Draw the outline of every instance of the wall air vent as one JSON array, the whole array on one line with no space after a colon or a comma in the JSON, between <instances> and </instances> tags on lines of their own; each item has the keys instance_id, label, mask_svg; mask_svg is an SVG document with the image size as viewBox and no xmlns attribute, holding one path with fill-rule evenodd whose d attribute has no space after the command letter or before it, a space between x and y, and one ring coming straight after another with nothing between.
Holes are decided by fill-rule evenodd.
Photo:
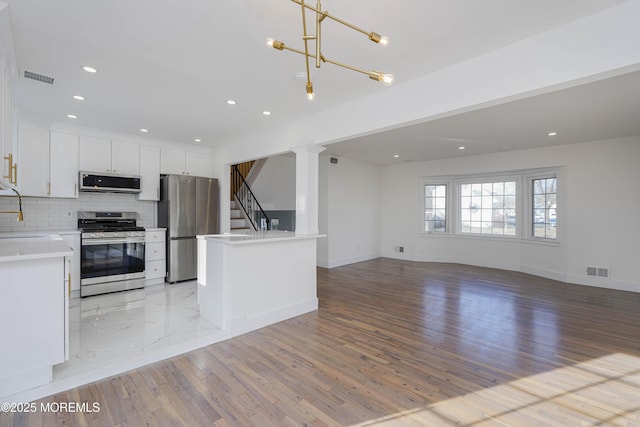
<instances>
[{"instance_id":1,"label":"wall air vent","mask_svg":"<svg viewBox=\"0 0 640 427\"><path fill-rule=\"evenodd\" d=\"M24 72L24 77L45 83L49 84L53 84L54 80L54 78L36 73L26 70Z\"/></svg>"}]
</instances>

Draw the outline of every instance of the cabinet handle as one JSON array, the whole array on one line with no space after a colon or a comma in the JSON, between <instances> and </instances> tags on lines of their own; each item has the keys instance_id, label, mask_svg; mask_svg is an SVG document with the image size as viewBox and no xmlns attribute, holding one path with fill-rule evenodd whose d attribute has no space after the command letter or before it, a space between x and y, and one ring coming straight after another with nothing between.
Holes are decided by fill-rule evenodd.
<instances>
[{"instance_id":1,"label":"cabinet handle","mask_svg":"<svg viewBox=\"0 0 640 427\"><path fill-rule=\"evenodd\" d=\"M74 196L77 196L77 184L78 183L74 184Z\"/></svg>"},{"instance_id":2,"label":"cabinet handle","mask_svg":"<svg viewBox=\"0 0 640 427\"><path fill-rule=\"evenodd\" d=\"M71 273L68 273L68 294L70 297L71 293Z\"/></svg>"},{"instance_id":3,"label":"cabinet handle","mask_svg":"<svg viewBox=\"0 0 640 427\"><path fill-rule=\"evenodd\" d=\"M17 185L17 166L18 165L13 162L13 156L10 152L8 155L3 158L8 161L8 175L5 175L4 178L7 178L11 184L16 185Z\"/></svg>"},{"instance_id":4,"label":"cabinet handle","mask_svg":"<svg viewBox=\"0 0 640 427\"><path fill-rule=\"evenodd\" d=\"M49 195L50 197L51 193L51 184L52 183L48 182L48 186L47 195Z\"/></svg>"}]
</instances>

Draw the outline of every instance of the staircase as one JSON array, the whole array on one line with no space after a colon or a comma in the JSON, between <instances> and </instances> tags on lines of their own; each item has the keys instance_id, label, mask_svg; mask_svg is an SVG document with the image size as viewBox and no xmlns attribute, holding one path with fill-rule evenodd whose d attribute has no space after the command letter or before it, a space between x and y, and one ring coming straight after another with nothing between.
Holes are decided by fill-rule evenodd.
<instances>
[{"instance_id":1,"label":"staircase","mask_svg":"<svg viewBox=\"0 0 640 427\"><path fill-rule=\"evenodd\" d=\"M261 227L269 228L270 223L269 219L252 192L245 178L256 164L257 163L253 161L232 165L231 174L230 229L232 233L242 233L256 231ZM259 170L265 162L261 162L257 168Z\"/></svg>"},{"instance_id":2,"label":"staircase","mask_svg":"<svg viewBox=\"0 0 640 427\"><path fill-rule=\"evenodd\" d=\"M253 231L249 222L246 218L242 209L238 205L236 201L233 199L230 203L230 228L232 233L243 233Z\"/></svg>"}]
</instances>

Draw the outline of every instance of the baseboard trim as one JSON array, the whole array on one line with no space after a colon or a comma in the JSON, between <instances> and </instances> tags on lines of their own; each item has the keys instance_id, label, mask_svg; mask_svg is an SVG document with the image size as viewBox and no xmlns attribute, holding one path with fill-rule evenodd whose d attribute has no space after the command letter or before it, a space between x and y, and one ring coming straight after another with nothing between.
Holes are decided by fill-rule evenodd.
<instances>
[{"instance_id":1,"label":"baseboard trim","mask_svg":"<svg viewBox=\"0 0 640 427\"><path fill-rule=\"evenodd\" d=\"M289 319L318 309L318 298L311 299L265 312L259 313L249 316L240 316L228 319L228 326L227 331L229 331L231 337L233 337L247 333L275 323Z\"/></svg>"}]
</instances>

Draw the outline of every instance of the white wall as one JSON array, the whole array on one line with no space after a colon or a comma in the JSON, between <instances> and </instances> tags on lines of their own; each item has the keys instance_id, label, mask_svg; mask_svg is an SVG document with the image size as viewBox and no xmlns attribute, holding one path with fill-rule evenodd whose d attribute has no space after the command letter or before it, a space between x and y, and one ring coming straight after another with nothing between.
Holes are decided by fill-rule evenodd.
<instances>
[{"instance_id":1,"label":"white wall","mask_svg":"<svg viewBox=\"0 0 640 427\"><path fill-rule=\"evenodd\" d=\"M267 158L251 188L257 199L265 210L296 210L296 161L295 156L275 156Z\"/></svg>"},{"instance_id":2,"label":"white wall","mask_svg":"<svg viewBox=\"0 0 640 427\"><path fill-rule=\"evenodd\" d=\"M637 224L640 213L640 136L610 140L427 162L405 163L384 168L382 191L382 256L421 261L455 262L501 268L526 272L569 282L640 292L640 271L637 267L639 256L640 228ZM421 177L452 175L480 174L558 166L562 166L559 183L564 210L559 206L558 230L560 234L559 245L540 244L523 241L461 236L437 236L421 234L422 218ZM609 267L610 279L588 277L585 270L587 266ZM401 254L393 249L397 246L405 246L405 252Z\"/></svg>"},{"instance_id":3,"label":"white wall","mask_svg":"<svg viewBox=\"0 0 640 427\"><path fill-rule=\"evenodd\" d=\"M337 165L330 163L330 157L323 154L320 158L319 210L319 232L328 236L318 243L317 261L319 266L329 268L380 257L380 230L382 170L380 166L363 163L339 157Z\"/></svg>"}]
</instances>

